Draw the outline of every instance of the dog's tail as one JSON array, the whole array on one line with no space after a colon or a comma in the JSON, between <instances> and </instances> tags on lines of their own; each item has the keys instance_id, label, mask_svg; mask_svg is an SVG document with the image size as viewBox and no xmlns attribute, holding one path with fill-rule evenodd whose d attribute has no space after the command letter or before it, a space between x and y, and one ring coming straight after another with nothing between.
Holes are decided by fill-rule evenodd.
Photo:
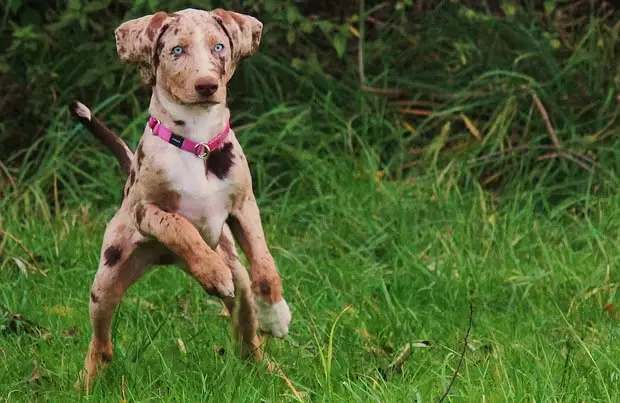
<instances>
[{"instance_id":1,"label":"dog's tail","mask_svg":"<svg viewBox=\"0 0 620 403\"><path fill-rule=\"evenodd\" d=\"M74 117L81 122L84 127L89 131L109 149L117 159L124 173L129 176L133 154L131 150L121 138L93 115L89 108L77 100L72 100L69 106L69 110Z\"/></svg>"}]
</instances>

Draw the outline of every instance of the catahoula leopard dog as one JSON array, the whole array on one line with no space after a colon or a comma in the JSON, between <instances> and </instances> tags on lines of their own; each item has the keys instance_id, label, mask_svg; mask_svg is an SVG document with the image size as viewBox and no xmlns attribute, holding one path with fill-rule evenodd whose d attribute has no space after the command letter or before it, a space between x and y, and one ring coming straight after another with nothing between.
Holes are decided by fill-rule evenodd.
<instances>
[{"instance_id":1,"label":"catahoula leopard dog","mask_svg":"<svg viewBox=\"0 0 620 403\"><path fill-rule=\"evenodd\" d=\"M229 123L230 113L226 103L227 84L240 61L256 52L261 39L262 23L253 17L219 9L212 11L188 9L169 14L162 12L125 22L115 30L117 52L122 61L136 66L145 84L152 86L149 117L135 155L120 138L93 116L87 107L75 100L70 107L72 113L111 150L128 176L121 205L105 230L98 269L90 293L90 317L92 328L92 338L77 387L83 381L88 390L101 367L112 358L111 323L114 311L125 291L153 265L177 263L209 293L222 299L231 314L235 338L245 356L261 357L257 327L279 339L287 334L291 316L288 306L282 296L281 280L265 239L247 160ZM235 240L243 251L250 265L251 281L236 252Z\"/></svg>"}]
</instances>

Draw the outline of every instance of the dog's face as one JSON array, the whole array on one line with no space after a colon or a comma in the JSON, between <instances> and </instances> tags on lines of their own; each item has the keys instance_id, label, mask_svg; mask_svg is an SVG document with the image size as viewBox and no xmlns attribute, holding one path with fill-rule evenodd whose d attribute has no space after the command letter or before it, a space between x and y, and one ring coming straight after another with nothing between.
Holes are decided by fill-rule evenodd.
<instances>
[{"instance_id":1,"label":"dog's face","mask_svg":"<svg viewBox=\"0 0 620 403\"><path fill-rule=\"evenodd\" d=\"M259 46L262 30L262 23L253 17L219 9L210 12L193 9L187 9L182 11L170 14L162 12L125 22L115 30L117 51L122 61L136 65L145 83L161 87L172 101L181 104L199 104L222 103L226 101L226 87L239 61L255 53Z\"/></svg>"}]
</instances>

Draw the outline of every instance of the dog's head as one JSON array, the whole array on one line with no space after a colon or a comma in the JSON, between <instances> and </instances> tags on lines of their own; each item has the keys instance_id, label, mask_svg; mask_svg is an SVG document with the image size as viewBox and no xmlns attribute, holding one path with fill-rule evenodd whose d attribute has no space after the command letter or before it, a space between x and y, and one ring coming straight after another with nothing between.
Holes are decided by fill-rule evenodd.
<instances>
[{"instance_id":1,"label":"dog's head","mask_svg":"<svg viewBox=\"0 0 620 403\"><path fill-rule=\"evenodd\" d=\"M232 76L239 61L255 53L259 46L263 24L254 17L218 9L211 11L188 9L171 14L161 12L125 22L115 30L117 51L122 61L136 65L144 82L148 84L161 86L171 100L181 104L205 104L226 102L226 85Z\"/></svg>"}]
</instances>

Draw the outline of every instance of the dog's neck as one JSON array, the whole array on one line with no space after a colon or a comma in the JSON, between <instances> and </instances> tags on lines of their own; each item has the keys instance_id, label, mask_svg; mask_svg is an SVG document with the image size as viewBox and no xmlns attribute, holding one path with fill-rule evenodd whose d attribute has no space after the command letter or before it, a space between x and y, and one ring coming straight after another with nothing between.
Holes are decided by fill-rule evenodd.
<instances>
[{"instance_id":1,"label":"dog's neck","mask_svg":"<svg viewBox=\"0 0 620 403\"><path fill-rule=\"evenodd\" d=\"M149 111L152 116L159 120L164 126L171 130L176 134L183 136L197 142L207 142L213 138L224 129L230 117L230 112L225 103L220 103L209 105L184 105L173 102L164 91L155 86L153 89Z\"/></svg>"}]
</instances>

